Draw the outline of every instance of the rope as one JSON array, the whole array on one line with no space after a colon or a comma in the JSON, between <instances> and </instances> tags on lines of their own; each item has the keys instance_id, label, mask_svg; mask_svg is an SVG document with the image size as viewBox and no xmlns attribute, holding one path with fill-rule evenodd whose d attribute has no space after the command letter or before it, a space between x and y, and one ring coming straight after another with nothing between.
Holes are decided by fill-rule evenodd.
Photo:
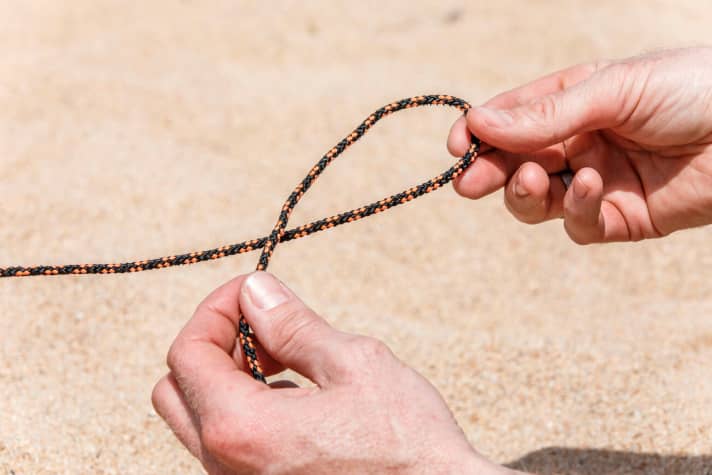
<instances>
[{"instance_id":1,"label":"rope","mask_svg":"<svg viewBox=\"0 0 712 475\"><path fill-rule=\"evenodd\" d=\"M440 105L453 107L465 112L471 107L465 100L448 95L426 95L403 99L379 108L321 158L289 196L282 207L276 224L268 236L207 250L140 261L110 264L88 264L20 266L0 268L0 278L9 277L130 273L198 263L262 249L256 269L266 270L276 247L279 243L301 238L314 233L358 220L410 201L438 189L462 173L477 158L480 142L475 136L467 152L451 167L439 175L420 184L371 204L287 230L290 215L299 201L325 169L350 146L361 138L373 125L384 117L400 110L429 105ZM255 337L248 323L241 317L239 324L239 339L249 367L254 378L264 382L265 378L256 354Z\"/></svg>"}]
</instances>

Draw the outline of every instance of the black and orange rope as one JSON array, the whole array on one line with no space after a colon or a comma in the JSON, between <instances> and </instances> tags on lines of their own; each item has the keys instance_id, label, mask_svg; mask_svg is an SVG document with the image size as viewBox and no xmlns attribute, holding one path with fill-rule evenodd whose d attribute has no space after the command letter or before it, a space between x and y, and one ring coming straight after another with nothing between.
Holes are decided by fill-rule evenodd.
<instances>
[{"instance_id":1,"label":"black and orange rope","mask_svg":"<svg viewBox=\"0 0 712 475\"><path fill-rule=\"evenodd\" d=\"M289 218L297 203L331 162L358 140L380 119L397 111L427 105L443 105L453 107L465 112L471 107L465 100L447 95L428 95L412 97L391 103L377 110L321 158L285 201L276 224L268 236L207 250L147 260L112 264L82 264L0 268L0 277L49 276L60 275L107 274L136 272L197 263L252 251L261 248L262 250L256 270L266 270L275 248L279 243L303 237L313 233L358 220L407 202L441 187L463 172L475 159L479 150L480 141L473 136L471 145L466 153L451 167L441 174L420 184L371 204L291 229L286 230ZM245 318L239 320L239 339L245 356L254 378L261 381L265 380L256 352L253 333Z\"/></svg>"}]
</instances>

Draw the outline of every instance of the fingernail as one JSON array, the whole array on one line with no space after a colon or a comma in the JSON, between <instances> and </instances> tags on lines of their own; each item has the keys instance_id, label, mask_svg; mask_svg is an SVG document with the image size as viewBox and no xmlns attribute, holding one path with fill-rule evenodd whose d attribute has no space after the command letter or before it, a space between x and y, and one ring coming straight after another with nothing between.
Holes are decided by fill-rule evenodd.
<instances>
[{"instance_id":1,"label":"fingernail","mask_svg":"<svg viewBox=\"0 0 712 475\"><path fill-rule=\"evenodd\" d=\"M509 112L501 110L492 109L485 107L478 107L474 110L483 118L485 123L490 126L495 127L504 127L512 124L514 120L512 116Z\"/></svg>"},{"instance_id":2,"label":"fingernail","mask_svg":"<svg viewBox=\"0 0 712 475\"><path fill-rule=\"evenodd\" d=\"M584 182L581 177L577 177L574 181L573 186L573 194L576 199L581 200L585 198L588 192L589 188Z\"/></svg>"},{"instance_id":3,"label":"fingernail","mask_svg":"<svg viewBox=\"0 0 712 475\"><path fill-rule=\"evenodd\" d=\"M522 184L519 174L515 180L513 187L513 190L516 196L520 198L524 198L528 196L530 194L529 193Z\"/></svg>"},{"instance_id":4,"label":"fingernail","mask_svg":"<svg viewBox=\"0 0 712 475\"><path fill-rule=\"evenodd\" d=\"M243 286L243 290L254 305L263 310L269 310L287 301L290 296L283 284L277 279L270 274L265 272L256 272L247 278Z\"/></svg>"}]
</instances>

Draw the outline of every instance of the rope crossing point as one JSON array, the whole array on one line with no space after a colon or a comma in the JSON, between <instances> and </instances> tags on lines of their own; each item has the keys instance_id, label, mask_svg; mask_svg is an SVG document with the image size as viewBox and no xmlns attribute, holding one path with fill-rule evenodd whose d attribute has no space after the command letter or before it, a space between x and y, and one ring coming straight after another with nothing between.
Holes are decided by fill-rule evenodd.
<instances>
[{"instance_id":1,"label":"rope crossing point","mask_svg":"<svg viewBox=\"0 0 712 475\"><path fill-rule=\"evenodd\" d=\"M429 105L450 106L465 112L472 107L465 100L447 95L426 95L403 99L379 108L321 158L289 196L282 207L276 224L268 236L207 250L146 260L112 264L78 264L54 266L41 265L26 267L19 266L0 268L0 277L12 277L125 273L167 268L179 265L186 265L262 249L256 270L266 270L276 247L279 243L303 237L313 233L358 220L410 201L439 188L461 174L476 158L481 142L474 136L467 152L451 167L439 175L420 184L371 204L291 229L286 229L290 215L299 201L325 169L350 146L361 138L373 125L384 117L400 110ZM241 317L239 324L239 340L254 379L265 382L265 378L256 353L254 335L248 323Z\"/></svg>"}]
</instances>

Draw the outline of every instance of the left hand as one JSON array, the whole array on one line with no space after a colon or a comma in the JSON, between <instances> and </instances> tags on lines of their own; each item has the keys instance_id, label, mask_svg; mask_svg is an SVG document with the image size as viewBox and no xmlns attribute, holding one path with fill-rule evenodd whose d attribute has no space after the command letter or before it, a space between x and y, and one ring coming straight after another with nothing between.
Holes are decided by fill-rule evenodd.
<instances>
[{"instance_id":1,"label":"left hand","mask_svg":"<svg viewBox=\"0 0 712 475\"><path fill-rule=\"evenodd\" d=\"M153 392L153 405L183 444L211 474L266 473L457 473L502 474L512 472L489 462L472 449L439 393L428 381L397 359L383 343L371 338L347 334L336 330L302 303L294 294L270 274L259 272L248 276L238 277L213 292L198 308L193 317L177 337L168 354L170 373L159 381ZM316 383L315 387L301 388L290 382L280 381L265 385L254 380L246 369L240 345L236 345L236 328L241 312L260 338L258 353L267 375L291 368Z\"/></svg>"}]
</instances>

